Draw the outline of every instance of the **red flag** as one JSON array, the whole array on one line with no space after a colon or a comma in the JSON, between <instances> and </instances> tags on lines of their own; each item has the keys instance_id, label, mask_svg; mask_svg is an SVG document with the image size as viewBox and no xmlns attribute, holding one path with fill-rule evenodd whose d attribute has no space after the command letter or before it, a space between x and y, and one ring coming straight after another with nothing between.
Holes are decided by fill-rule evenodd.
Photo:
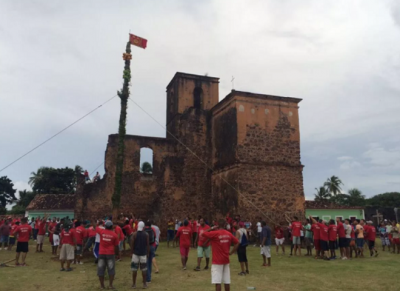
<instances>
[{"instance_id":1,"label":"red flag","mask_svg":"<svg viewBox=\"0 0 400 291\"><path fill-rule=\"evenodd\" d=\"M147 40L145 39L132 34L130 34L130 43L133 45L140 47L144 49L147 47Z\"/></svg>"}]
</instances>

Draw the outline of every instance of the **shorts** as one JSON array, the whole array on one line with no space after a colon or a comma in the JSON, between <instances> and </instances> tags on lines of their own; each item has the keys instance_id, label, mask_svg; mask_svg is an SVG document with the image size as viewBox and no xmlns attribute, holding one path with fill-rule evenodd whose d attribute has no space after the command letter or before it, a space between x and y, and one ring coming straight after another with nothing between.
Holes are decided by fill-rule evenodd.
<instances>
[{"instance_id":1,"label":"shorts","mask_svg":"<svg viewBox=\"0 0 400 291\"><path fill-rule=\"evenodd\" d=\"M16 252L19 253L21 252L26 253L29 251L29 246L28 242L17 242L17 245Z\"/></svg>"},{"instance_id":2,"label":"shorts","mask_svg":"<svg viewBox=\"0 0 400 291\"><path fill-rule=\"evenodd\" d=\"M9 245L11 246L15 245L15 237L11 237L10 235L9 240Z\"/></svg>"},{"instance_id":3,"label":"shorts","mask_svg":"<svg viewBox=\"0 0 400 291\"><path fill-rule=\"evenodd\" d=\"M314 248L319 251L320 250L321 250L320 244L320 240L318 239L314 239Z\"/></svg>"},{"instance_id":4,"label":"shorts","mask_svg":"<svg viewBox=\"0 0 400 291\"><path fill-rule=\"evenodd\" d=\"M63 244L60 251L60 255L59 259L63 261L68 260L74 260L74 246L69 244Z\"/></svg>"},{"instance_id":5,"label":"shorts","mask_svg":"<svg viewBox=\"0 0 400 291\"><path fill-rule=\"evenodd\" d=\"M230 265L228 264L222 265L218 265L212 264L211 269L211 283L214 284L222 284L222 283L226 284L230 284Z\"/></svg>"},{"instance_id":6,"label":"shorts","mask_svg":"<svg viewBox=\"0 0 400 291\"><path fill-rule=\"evenodd\" d=\"M59 235L55 234L53 234L53 246L59 246L60 242L60 240Z\"/></svg>"},{"instance_id":7,"label":"shorts","mask_svg":"<svg viewBox=\"0 0 400 291\"><path fill-rule=\"evenodd\" d=\"M301 244L301 240L300 236L293 236L292 239L292 244L295 245L299 245Z\"/></svg>"},{"instance_id":8,"label":"shorts","mask_svg":"<svg viewBox=\"0 0 400 291\"><path fill-rule=\"evenodd\" d=\"M356 238L356 244L358 248L362 248L364 243L364 239L362 238Z\"/></svg>"},{"instance_id":9,"label":"shorts","mask_svg":"<svg viewBox=\"0 0 400 291\"><path fill-rule=\"evenodd\" d=\"M282 245L283 245L285 239L283 238L277 239L279 238L275 238L275 241L277 246Z\"/></svg>"},{"instance_id":10,"label":"shorts","mask_svg":"<svg viewBox=\"0 0 400 291\"><path fill-rule=\"evenodd\" d=\"M0 238L0 243L8 244L9 238L9 236L7 235L2 235Z\"/></svg>"},{"instance_id":11,"label":"shorts","mask_svg":"<svg viewBox=\"0 0 400 291\"><path fill-rule=\"evenodd\" d=\"M345 248L346 246L346 240L348 239L344 238L339 238L339 247L341 248Z\"/></svg>"},{"instance_id":12,"label":"shorts","mask_svg":"<svg viewBox=\"0 0 400 291\"><path fill-rule=\"evenodd\" d=\"M331 250L335 250L336 249L337 241L336 240L334 241L329 241L329 249Z\"/></svg>"},{"instance_id":13,"label":"shorts","mask_svg":"<svg viewBox=\"0 0 400 291\"><path fill-rule=\"evenodd\" d=\"M182 257L188 257L189 253L190 247L184 247L180 246L180 253Z\"/></svg>"},{"instance_id":14,"label":"shorts","mask_svg":"<svg viewBox=\"0 0 400 291\"><path fill-rule=\"evenodd\" d=\"M263 255L268 258L272 257L271 256L270 246L262 246L261 251L261 255Z\"/></svg>"},{"instance_id":15,"label":"shorts","mask_svg":"<svg viewBox=\"0 0 400 291\"><path fill-rule=\"evenodd\" d=\"M348 248L350 246L351 240L350 238L345 238L345 243L344 248Z\"/></svg>"},{"instance_id":16,"label":"shorts","mask_svg":"<svg viewBox=\"0 0 400 291\"><path fill-rule=\"evenodd\" d=\"M197 232L193 232L192 235L193 241L194 243L197 237Z\"/></svg>"},{"instance_id":17,"label":"shorts","mask_svg":"<svg viewBox=\"0 0 400 291\"><path fill-rule=\"evenodd\" d=\"M174 231L172 230L168 230L167 233L167 241L173 241L174 237Z\"/></svg>"},{"instance_id":18,"label":"shorts","mask_svg":"<svg viewBox=\"0 0 400 291\"><path fill-rule=\"evenodd\" d=\"M305 243L306 247L311 247L312 245L312 239L307 237L305 237Z\"/></svg>"},{"instance_id":19,"label":"shorts","mask_svg":"<svg viewBox=\"0 0 400 291\"><path fill-rule=\"evenodd\" d=\"M373 241L369 240L368 242L369 250L370 250L374 249L375 245L375 241Z\"/></svg>"},{"instance_id":20,"label":"shorts","mask_svg":"<svg viewBox=\"0 0 400 291\"><path fill-rule=\"evenodd\" d=\"M328 241L320 240L320 250L324 251L328 251L329 250Z\"/></svg>"},{"instance_id":21,"label":"shorts","mask_svg":"<svg viewBox=\"0 0 400 291\"><path fill-rule=\"evenodd\" d=\"M83 250L82 245L79 245L77 244L76 246L75 255L79 255L82 256L82 248Z\"/></svg>"},{"instance_id":22,"label":"shorts","mask_svg":"<svg viewBox=\"0 0 400 291\"><path fill-rule=\"evenodd\" d=\"M102 255L100 254L98 259L97 274L100 277L104 277L106 268L107 268L108 272L108 275L111 276L115 275L115 255Z\"/></svg>"},{"instance_id":23,"label":"shorts","mask_svg":"<svg viewBox=\"0 0 400 291\"><path fill-rule=\"evenodd\" d=\"M202 258L203 257L203 253L206 258L210 258L211 247L210 246L206 247L198 246L197 249L197 256L198 258Z\"/></svg>"},{"instance_id":24,"label":"shorts","mask_svg":"<svg viewBox=\"0 0 400 291\"><path fill-rule=\"evenodd\" d=\"M134 254L132 256L131 266L131 270L134 272L138 271L139 267L142 272L148 271L147 270L147 257L146 255L142 256L138 256Z\"/></svg>"},{"instance_id":25,"label":"shorts","mask_svg":"<svg viewBox=\"0 0 400 291\"><path fill-rule=\"evenodd\" d=\"M400 243L400 239L398 238L393 238L392 240L394 245L399 245Z\"/></svg>"},{"instance_id":26,"label":"shorts","mask_svg":"<svg viewBox=\"0 0 400 291\"><path fill-rule=\"evenodd\" d=\"M44 235L37 235L37 244L43 244L44 240Z\"/></svg>"},{"instance_id":27,"label":"shorts","mask_svg":"<svg viewBox=\"0 0 400 291\"><path fill-rule=\"evenodd\" d=\"M382 246L390 246L390 241L388 237L381 237Z\"/></svg>"},{"instance_id":28,"label":"shorts","mask_svg":"<svg viewBox=\"0 0 400 291\"><path fill-rule=\"evenodd\" d=\"M246 246L239 246L237 250L238 260L240 262L248 262L247 257Z\"/></svg>"}]
</instances>

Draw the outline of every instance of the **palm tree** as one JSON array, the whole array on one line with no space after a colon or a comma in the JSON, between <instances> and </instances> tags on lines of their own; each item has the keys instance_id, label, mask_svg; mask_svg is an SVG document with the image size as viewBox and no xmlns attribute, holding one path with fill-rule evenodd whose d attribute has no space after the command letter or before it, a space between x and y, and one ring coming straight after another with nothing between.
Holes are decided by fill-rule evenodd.
<instances>
[{"instance_id":1,"label":"palm tree","mask_svg":"<svg viewBox=\"0 0 400 291\"><path fill-rule=\"evenodd\" d=\"M355 188L348 190L348 196L349 206L363 206L365 203L365 195L362 195L362 193L359 189Z\"/></svg>"},{"instance_id":2,"label":"palm tree","mask_svg":"<svg viewBox=\"0 0 400 291\"><path fill-rule=\"evenodd\" d=\"M46 167L41 167L35 172L31 172L31 176L32 175L29 179L28 183L32 188L32 189L42 181L44 177L44 173L46 169Z\"/></svg>"},{"instance_id":3,"label":"palm tree","mask_svg":"<svg viewBox=\"0 0 400 291\"><path fill-rule=\"evenodd\" d=\"M328 178L324 185L332 196L336 196L337 194L341 193L341 185L343 185L342 181L336 176L331 176L333 177Z\"/></svg>"},{"instance_id":4,"label":"palm tree","mask_svg":"<svg viewBox=\"0 0 400 291\"><path fill-rule=\"evenodd\" d=\"M318 202L327 201L331 196L327 189L324 187L322 186L318 188L315 188L317 192L318 193L314 194L315 196L314 200Z\"/></svg>"}]
</instances>

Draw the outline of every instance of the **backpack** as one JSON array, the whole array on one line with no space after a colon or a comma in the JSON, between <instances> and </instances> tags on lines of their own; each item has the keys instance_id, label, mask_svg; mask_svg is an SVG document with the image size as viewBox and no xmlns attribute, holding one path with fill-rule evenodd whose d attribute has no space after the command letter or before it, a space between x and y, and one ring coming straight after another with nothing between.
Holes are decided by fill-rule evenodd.
<instances>
[{"instance_id":1,"label":"backpack","mask_svg":"<svg viewBox=\"0 0 400 291\"><path fill-rule=\"evenodd\" d=\"M245 232L243 232L242 235L240 243L240 246L244 246L242 247L248 246L248 241L247 236Z\"/></svg>"},{"instance_id":2,"label":"backpack","mask_svg":"<svg viewBox=\"0 0 400 291\"><path fill-rule=\"evenodd\" d=\"M145 232L148 234L149 238L149 243L150 245L155 243L155 237L154 232L152 228L145 228Z\"/></svg>"}]
</instances>

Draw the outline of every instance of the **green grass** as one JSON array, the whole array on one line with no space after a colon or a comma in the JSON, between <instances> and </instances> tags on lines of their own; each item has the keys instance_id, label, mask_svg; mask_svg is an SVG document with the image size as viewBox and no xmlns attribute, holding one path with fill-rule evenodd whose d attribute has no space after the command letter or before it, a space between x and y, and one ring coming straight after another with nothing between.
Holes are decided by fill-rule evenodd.
<instances>
[{"instance_id":1,"label":"green grass","mask_svg":"<svg viewBox=\"0 0 400 291\"><path fill-rule=\"evenodd\" d=\"M261 268L262 259L259 253L259 248L248 247L248 254L250 270L250 275L243 277L236 275L240 271L236 255L231 256L231 291L247 290L247 286L254 286L258 290L279 291L346 290L400 290L398 271L400 267L400 255L389 254L381 251L378 258L355 259L350 261L337 260L328 262L307 257L291 257L272 254L272 268ZM44 247L45 253L33 253L35 245L31 244L27 259L28 267L8 268L4 267L0 268L0 290L12 291L17 290L38 290L43 291L66 290L80 291L97 290L99 285L95 266L91 258L84 259L85 265L73 266L73 272L67 273L59 271L60 263L50 258L50 245ZM200 290L215 290L211 283L210 271L196 272L192 270L196 265L196 252L192 249L190 253L187 271L181 271L179 252L177 248L167 248L165 243L162 243L157 252L157 259L160 270L160 274L154 274L149 290L193 291ZM131 282L130 262L129 257L124 257L123 262L117 262L115 286L119 290L130 290ZM0 254L0 262L13 258L16 253L2 250Z\"/></svg>"}]
</instances>

